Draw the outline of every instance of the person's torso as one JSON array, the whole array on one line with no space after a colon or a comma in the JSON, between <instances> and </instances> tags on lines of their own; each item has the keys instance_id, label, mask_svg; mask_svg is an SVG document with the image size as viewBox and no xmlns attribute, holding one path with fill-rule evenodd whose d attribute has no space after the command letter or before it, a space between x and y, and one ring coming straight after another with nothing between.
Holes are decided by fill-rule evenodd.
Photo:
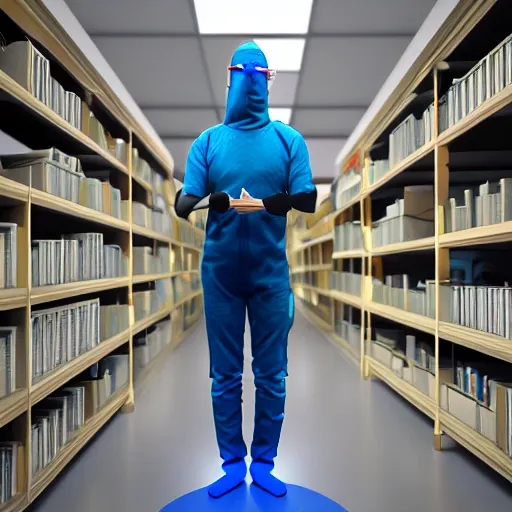
<instances>
[{"instance_id":1,"label":"person's torso","mask_svg":"<svg viewBox=\"0 0 512 512\"><path fill-rule=\"evenodd\" d=\"M209 135L209 141L206 153L208 193L219 192L226 192L233 198L239 198L243 187L254 198L261 199L282 192L287 192L290 157L287 140L273 122L261 129L248 131L235 130L223 125L214 128ZM286 258L286 217L275 216L263 211L239 215L234 209L222 214L210 210L206 230L206 236L203 258L204 262L222 260L233 268L242 266L247 269L259 269L263 265L273 265L274 271L281 275L288 272L288 266Z\"/></svg>"}]
</instances>

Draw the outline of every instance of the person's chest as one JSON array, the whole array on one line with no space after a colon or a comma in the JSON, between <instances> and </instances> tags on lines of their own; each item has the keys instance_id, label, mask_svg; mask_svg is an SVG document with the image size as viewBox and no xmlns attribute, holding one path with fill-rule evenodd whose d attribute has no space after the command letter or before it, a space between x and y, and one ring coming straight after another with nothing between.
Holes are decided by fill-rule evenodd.
<instances>
[{"instance_id":1,"label":"person's chest","mask_svg":"<svg viewBox=\"0 0 512 512\"><path fill-rule=\"evenodd\" d=\"M216 137L210 146L207 157L208 165L208 183L211 192L227 192L233 197L239 197L242 187L254 198L261 198L287 190L288 180L289 158L285 147L273 130L254 132L237 132L233 130L226 130L222 137Z\"/></svg>"}]
</instances>

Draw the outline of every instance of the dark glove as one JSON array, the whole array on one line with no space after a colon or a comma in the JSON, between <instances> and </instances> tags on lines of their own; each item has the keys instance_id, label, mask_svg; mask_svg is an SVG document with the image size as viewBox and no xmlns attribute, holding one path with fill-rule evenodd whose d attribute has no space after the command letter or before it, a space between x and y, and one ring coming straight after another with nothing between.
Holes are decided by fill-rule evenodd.
<instances>
[{"instance_id":1,"label":"dark glove","mask_svg":"<svg viewBox=\"0 0 512 512\"><path fill-rule=\"evenodd\" d=\"M263 204L267 212L273 215L280 216L286 216L288 212L292 208L291 204L291 200L289 195L285 193L279 193L263 199Z\"/></svg>"},{"instance_id":2,"label":"dark glove","mask_svg":"<svg viewBox=\"0 0 512 512\"><path fill-rule=\"evenodd\" d=\"M223 213L227 212L230 208L230 199L228 194L224 192L217 192L210 195L209 204L210 209L218 213Z\"/></svg>"}]
</instances>

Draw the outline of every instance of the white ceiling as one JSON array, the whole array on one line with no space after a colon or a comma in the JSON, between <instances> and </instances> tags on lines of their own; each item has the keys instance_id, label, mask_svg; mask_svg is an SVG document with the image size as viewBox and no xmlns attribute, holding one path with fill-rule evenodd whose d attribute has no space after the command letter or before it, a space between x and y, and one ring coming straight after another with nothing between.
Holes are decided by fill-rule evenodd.
<instances>
[{"instance_id":1,"label":"white ceiling","mask_svg":"<svg viewBox=\"0 0 512 512\"><path fill-rule=\"evenodd\" d=\"M201 131L223 120L226 82L226 67L235 48L242 42L252 39L256 34L244 34L242 18L240 22L240 35L199 35L193 0L89 0L67 0L68 5L145 114L173 155L178 170L182 170L190 143ZM314 0L310 24L300 72L279 72L270 95L270 107L293 107L291 123L308 139L315 177L333 177L335 157L435 3L435 0Z\"/></svg>"}]
</instances>

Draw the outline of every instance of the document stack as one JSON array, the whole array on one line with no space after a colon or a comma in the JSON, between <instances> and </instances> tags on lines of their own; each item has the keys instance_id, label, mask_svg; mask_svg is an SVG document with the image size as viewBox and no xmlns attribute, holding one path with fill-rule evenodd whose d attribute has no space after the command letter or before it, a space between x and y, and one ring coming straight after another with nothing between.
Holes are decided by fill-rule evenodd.
<instances>
[{"instance_id":1,"label":"document stack","mask_svg":"<svg viewBox=\"0 0 512 512\"><path fill-rule=\"evenodd\" d=\"M0 222L0 289L13 288L17 288L17 225L13 223L8 223Z\"/></svg>"},{"instance_id":2,"label":"document stack","mask_svg":"<svg viewBox=\"0 0 512 512\"><path fill-rule=\"evenodd\" d=\"M104 305L100 307L100 340L103 341L115 336L120 333L126 331L129 327L129 306L126 304L116 304L114 305Z\"/></svg>"},{"instance_id":3,"label":"document stack","mask_svg":"<svg viewBox=\"0 0 512 512\"><path fill-rule=\"evenodd\" d=\"M444 216L445 232L451 232L510 221L512 220L512 178L503 178L496 182L487 182L481 185L475 190L471 188L466 189L460 188L453 190L455 197L451 197L444 206ZM474 196L475 192L479 195Z\"/></svg>"},{"instance_id":4,"label":"document stack","mask_svg":"<svg viewBox=\"0 0 512 512\"><path fill-rule=\"evenodd\" d=\"M340 272L332 271L330 277L330 286L331 290L337 290L353 295L357 296L361 296L362 276L354 272Z\"/></svg>"},{"instance_id":5,"label":"document stack","mask_svg":"<svg viewBox=\"0 0 512 512\"><path fill-rule=\"evenodd\" d=\"M349 202L358 196L361 190L362 180L361 173L353 169L343 173L343 174L335 180L332 186L332 190L333 206L335 210L342 208Z\"/></svg>"},{"instance_id":6,"label":"document stack","mask_svg":"<svg viewBox=\"0 0 512 512\"><path fill-rule=\"evenodd\" d=\"M16 339L17 327L0 327L0 398L1 398L10 394L17 389L16 382L16 362L17 358L16 353Z\"/></svg>"},{"instance_id":7,"label":"document stack","mask_svg":"<svg viewBox=\"0 0 512 512\"><path fill-rule=\"evenodd\" d=\"M138 225L165 234L170 234L170 216L168 212L161 212L151 209L142 203L133 201L132 208L133 222Z\"/></svg>"},{"instance_id":8,"label":"document stack","mask_svg":"<svg viewBox=\"0 0 512 512\"><path fill-rule=\"evenodd\" d=\"M415 288L410 288L408 275L404 274L402 275L388 275L383 282L376 278L373 279L373 289L372 300L377 303L402 309L420 315L432 318L435 318L435 281L426 281L426 283L419 281Z\"/></svg>"},{"instance_id":9,"label":"document stack","mask_svg":"<svg viewBox=\"0 0 512 512\"><path fill-rule=\"evenodd\" d=\"M371 161L369 166L368 173L368 184L372 185L384 177L388 173L390 169L389 160L379 160L375 161Z\"/></svg>"},{"instance_id":10,"label":"document stack","mask_svg":"<svg viewBox=\"0 0 512 512\"><path fill-rule=\"evenodd\" d=\"M100 305L98 298L77 303L31 312L32 348L32 376L33 382L37 382L55 368L72 360L96 346L100 343Z\"/></svg>"},{"instance_id":11,"label":"document stack","mask_svg":"<svg viewBox=\"0 0 512 512\"><path fill-rule=\"evenodd\" d=\"M145 246L141 247L133 247L133 275L139 275L165 273L169 272L170 254L168 246L157 246L156 250L156 254L153 254L153 249L150 247Z\"/></svg>"},{"instance_id":12,"label":"document stack","mask_svg":"<svg viewBox=\"0 0 512 512\"><path fill-rule=\"evenodd\" d=\"M59 453L83 426L85 422L84 413L84 405L85 391L83 386L77 385L61 389L43 400L32 407L31 444L32 478L56 458Z\"/></svg>"},{"instance_id":13,"label":"document stack","mask_svg":"<svg viewBox=\"0 0 512 512\"><path fill-rule=\"evenodd\" d=\"M69 156L54 148L48 149L13 155L5 155L0 157L4 169L2 173L5 177L42 191L79 204L81 181L85 178L79 158Z\"/></svg>"},{"instance_id":14,"label":"document stack","mask_svg":"<svg viewBox=\"0 0 512 512\"><path fill-rule=\"evenodd\" d=\"M334 302L335 313L334 317L335 317L334 329L336 334L351 346L358 352L360 351L361 329L360 323L355 321L355 311L353 307L346 305L339 301Z\"/></svg>"},{"instance_id":15,"label":"document stack","mask_svg":"<svg viewBox=\"0 0 512 512\"><path fill-rule=\"evenodd\" d=\"M171 343L171 320L164 320L145 330L134 337L134 366L136 373L135 378L137 378L141 369L145 367L158 356L163 349Z\"/></svg>"},{"instance_id":16,"label":"document stack","mask_svg":"<svg viewBox=\"0 0 512 512\"><path fill-rule=\"evenodd\" d=\"M434 106L433 104L423 113L422 118L418 119L412 114L407 117L398 127L393 130L389 137L389 166L392 168L396 167L399 163L424 145L428 143L433 139L434 123Z\"/></svg>"},{"instance_id":17,"label":"document stack","mask_svg":"<svg viewBox=\"0 0 512 512\"><path fill-rule=\"evenodd\" d=\"M24 475L25 453L25 449L23 444L19 442L0 442L0 456L1 480L2 484L0 487L0 505L5 503L22 491L21 487Z\"/></svg>"},{"instance_id":18,"label":"document stack","mask_svg":"<svg viewBox=\"0 0 512 512\"><path fill-rule=\"evenodd\" d=\"M35 97L76 128L80 130L82 126L82 107L81 100L74 92L66 91L50 74L50 62L28 41L18 41L9 44L0 55L0 69L26 89Z\"/></svg>"},{"instance_id":19,"label":"document stack","mask_svg":"<svg viewBox=\"0 0 512 512\"><path fill-rule=\"evenodd\" d=\"M162 310L169 305L172 291L171 286L170 279L163 279L147 285L154 287L151 289L133 292L133 299L135 318L136 321L140 321L149 316Z\"/></svg>"},{"instance_id":20,"label":"document stack","mask_svg":"<svg viewBox=\"0 0 512 512\"><path fill-rule=\"evenodd\" d=\"M499 362L492 363L472 362L470 364L458 362L455 375L454 382L443 384L441 388L441 407L498 446L508 457L512 457L512 386L507 382L510 378L510 371L506 366Z\"/></svg>"},{"instance_id":21,"label":"document stack","mask_svg":"<svg viewBox=\"0 0 512 512\"><path fill-rule=\"evenodd\" d=\"M132 168L135 175L140 179L150 186L152 185L152 174L153 172L149 163L139 156L138 148L132 148Z\"/></svg>"},{"instance_id":22,"label":"document stack","mask_svg":"<svg viewBox=\"0 0 512 512\"><path fill-rule=\"evenodd\" d=\"M373 223L372 228L373 247L380 247L395 243L405 242L434 236L435 229L434 218L434 195L432 186L413 186L404 188L404 198L396 200L394 203L386 207L386 216Z\"/></svg>"},{"instance_id":23,"label":"document stack","mask_svg":"<svg viewBox=\"0 0 512 512\"><path fill-rule=\"evenodd\" d=\"M39 286L56 285L79 281L108 278L122 277L128 275L127 259L119 245L103 245L103 233L84 233L80 234L66 235L61 240L32 240L32 285L35 287Z\"/></svg>"},{"instance_id":24,"label":"document stack","mask_svg":"<svg viewBox=\"0 0 512 512\"><path fill-rule=\"evenodd\" d=\"M334 237L334 252L359 249L363 249L363 238L361 226L361 221L354 221L352 222L347 222L335 226Z\"/></svg>"},{"instance_id":25,"label":"document stack","mask_svg":"<svg viewBox=\"0 0 512 512\"><path fill-rule=\"evenodd\" d=\"M121 219L121 191L111 186L108 181L103 181L94 177L87 177L82 180L80 186L80 198L79 203L84 206L117 218ZM96 173L90 171L89 175L95 175Z\"/></svg>"},{"instance_id":26,"label":"document stack","mask_svg":"<svg viewBox=\"0 0 512 512\"><path fill-rule=\"evenodd\" d=\"M176 276L172 278L174 304L179 302L189 295L200 289L200 281L197 275L187 275L185 276Z\"/></svg>"},{"instance_id":27,"label":"document stack","mask_svg":"<svg viewBox=\"0 0 512 512\"><path fill-rule=\"evenodd\" d=\"M129 377L129 354L114 354L106 357L89 369L90 379L81 380L80 384L84 386L85 394L84 413L85 421L89 420L102 409L113 395L128 385Z\"/></svg>"},{"instance_id":28,"label":"document stack","mask_svg":"<svg viewBox=\"0 0 512 512\"><path fill-rule=\"evenodd\" d=\"M202 244L202 239L199 235L191 226L184 223L178 223L179 234L179 238L182 242L195 247L201 248Z\"/></svg>"},{"instance_id":29,"label":"document stack","mask_svg":"<svg viewBox=\"0 0 512 512\"><path fill-rule=\"evenodd\" d=\"M512 83L512 35L504 40L491 52L481 60L462 78L453 80L453 84L445 95L440 100L439 114L440 124L440 131L446 130L460 121L474 110Z\"/></svg>"},{"instance_id":30,"label":"document stack","mask_svg":"<svg viewBox=\"0 0 512 512\"><path fill-rule=\"evenodd\" d=\"M441 320L503 337L512 340L511 320L512 292L508 284L501 286L462 285L446 284L440 287L441 313Z\"/></svg>"}]
</instances>

